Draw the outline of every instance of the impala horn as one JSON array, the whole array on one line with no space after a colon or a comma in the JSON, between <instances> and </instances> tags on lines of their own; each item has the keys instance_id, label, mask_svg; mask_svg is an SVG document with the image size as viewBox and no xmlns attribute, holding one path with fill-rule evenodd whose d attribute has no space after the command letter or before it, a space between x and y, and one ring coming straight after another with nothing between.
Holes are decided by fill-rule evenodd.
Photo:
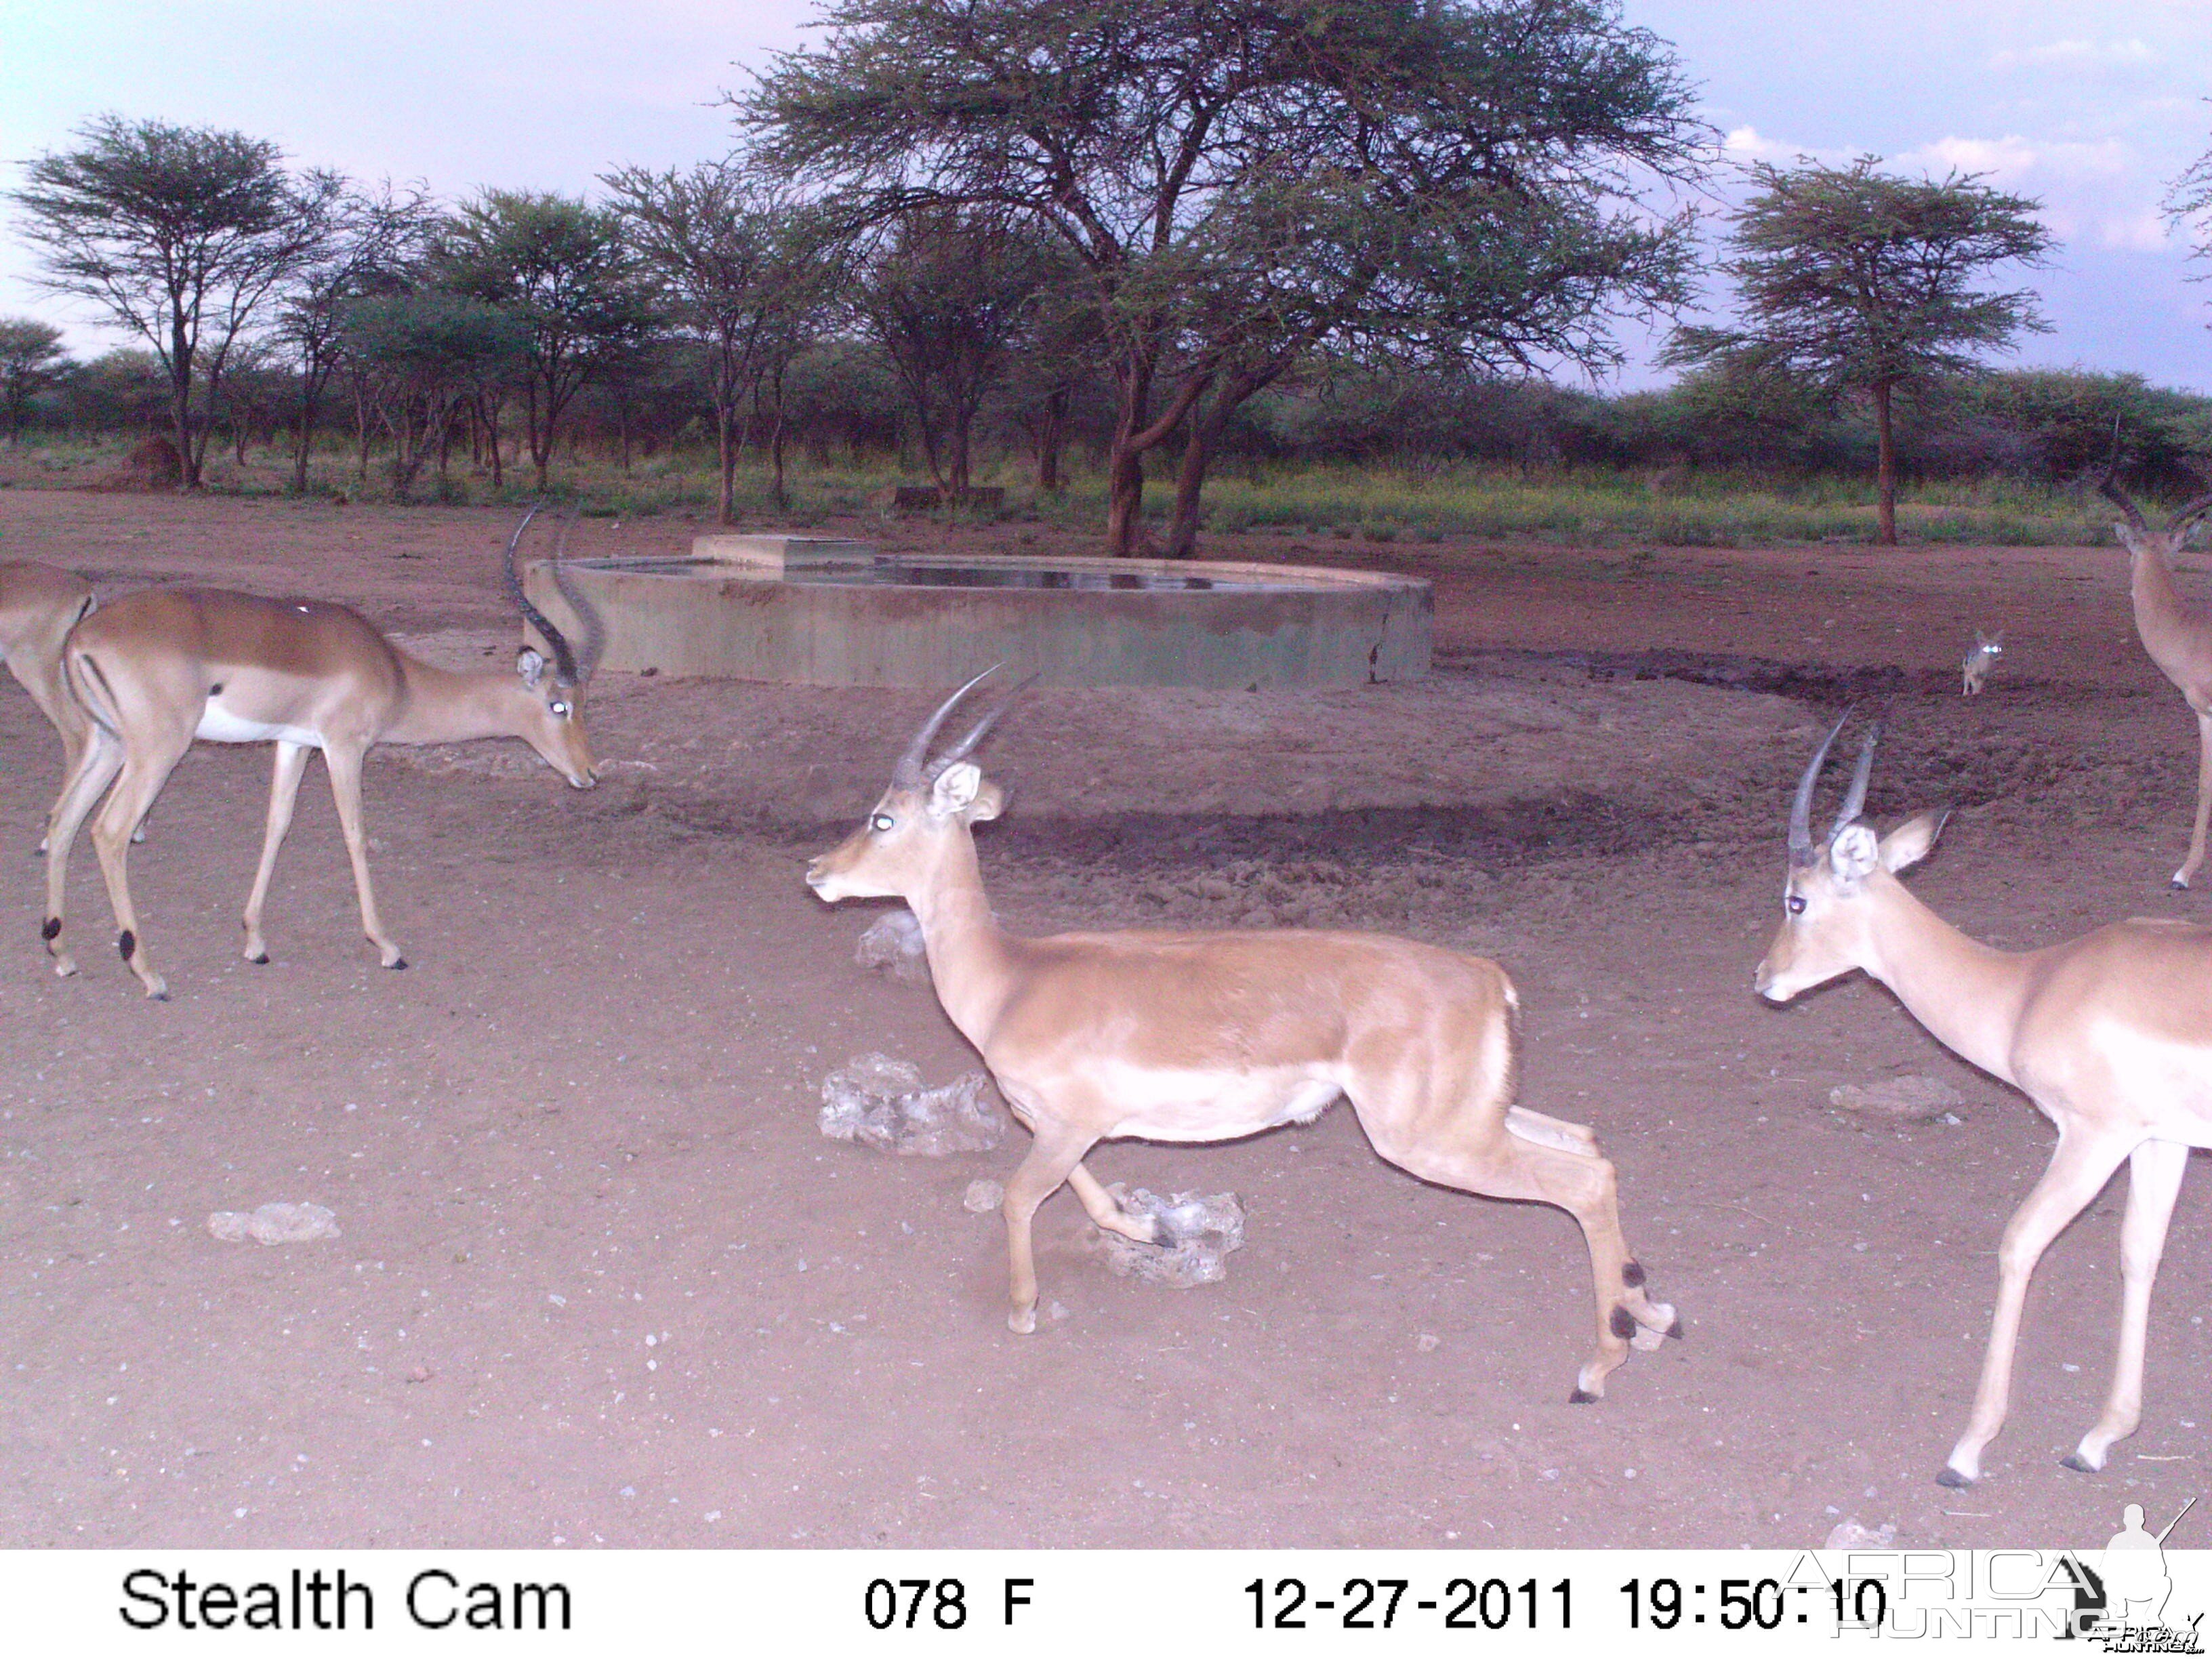
<instances>
[{"instance_id":1,"label":"impala horn","mask_svg":"<svg viewBox=\"0 0 2212 1659\"><path fill-rule=\"evenodd\" d=\"M523 534L540 508L533 503L511 536L504 554L504 568L509 592L527 623L547 641L554 653L556 683L573 687L579 683L575 657L564 635L526 597L515 563L515 552Z\"/></svg>"},{"instance_id":2,"label":"impala horn","mask_svg":"<svg viewBox=\"0 0 2212 1659\"><path fill-rule=\"evenodd\" d=\"M552 564L552 575L556 590L584 627L584 638L578 655L579 683L588 683L595 674L605 653L607 632L602 615L585 593L572 583L565 559L565 545L577 514L572 511L562 524Z\"/></svg>"},{"instance_id":3,"label":"impala horn","mask_svg":"<svg viewBox=\"0 0 2212 1659\"><path fill-rule=\"evenodd\" d=\"M927 786L948 767L968 757L1018 696L1037 677L1032 674L1018 683L958 741L933 760L928 756L929 747L949 715L977 684L1005 665L1002 662L988 668L952 693L926 720L896 763L893 778L895 787L920 789Z\"/></svg>"},{"instance_id":4,"label":"impala horn","mask_svg":"<svg viewBox=\"0 0 2212 1659\"><path fill-rule=\"evenodd\" d=\"M2115 466L2109 465L2102 471L2098 481L2098 489L2123 511L2132 527L2139 532L2148 533L2150 527L2140 510L2118 488L2114 478ZM2208 497L2205 505L2212 505L2212 497Z\"/></svg>"},{"instance_id":5,"label":"impala horn","mask_svg":"<svg viewBox=\"0 0 2212 1659\"><path fill-rule=\"evenodd\" d=\"M1833 743L1852 712L1848 707L1818 748L1801 777L1791 805L1788 842L1790 864L1794 868L1808 867L1816 860L1810 828L1810 808L1816 784Z\"/></svg>"},{"instance_id":6,"label":"impala horn","mask_svg":"<svg viewBox=\"0 0 2212 1659\"><path fill-rule=\"evenodd\" d=\"M1830 839L1860 817L1864 807L1875 752L1881 728L1877 722L1869 729L1864 739L1850 787L1830 833Z\"/></svg>"}]
</instances>

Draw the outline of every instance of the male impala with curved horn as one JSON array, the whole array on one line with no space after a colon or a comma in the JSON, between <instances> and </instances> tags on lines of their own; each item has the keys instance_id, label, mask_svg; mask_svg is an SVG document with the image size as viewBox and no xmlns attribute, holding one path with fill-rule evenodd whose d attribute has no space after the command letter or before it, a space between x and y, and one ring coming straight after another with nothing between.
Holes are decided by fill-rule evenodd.
<instances>
[{"instance_id":1,"label":"male impala with curved horn","mask_svg":"<svg viewBox=\"0 0 2212 1659\"><path fill-rule=\"evenodd\" d=\"M2100 478L2099 490L2122 509L2126 519L2115 526L2116 533L2131 555L2130 594L2136 630L2146 653L2185 698L2197 719L2200 743L2197 799L2190 848L2185 862L2170 880L2174 888L2186 889L2206 856L2208 822L2212 820L2212 619L2186 608L2173 585L2170 566L2198 519L2212 507L2212 491L2198 495L2177 511L2164 531L2153 530L2138 507L2118 489L2109 467Z\"/></svg>"},{"instance_id":2,"label":"male impala with curved horn","mask_svg":"<svg viewBox=\"0 0 2212 1659\"><path fill-rule=\"evenodd\" d=\"M0 658L61 737L64 751L64 775L73 771L88 736L88 722L68 694L62 671L62 647L70 630L95 606L92 586L70 572L28 561L0 561Z\"/></svg>"},{"instance_id":3,"label":"male impala with curved horn","mask_svg":"<svg viewBox=\"0 0 2212 1659\"><path fill-rule=\"evenodd\" d=\"M131 594L90 614L70 634L63 654L70 693L89 717L90 738L49 818L48 897L43 934L58 974L73 974L76 965L61 938L67 860L80 825L107 790L92 833L118 928L118 950L153 998L166 995L165 981L149 963L126 877L131 836L193 739L276 743L264 843L244 915L247 960L266 963L261 912L310 750L323 750L357 890L363 927L387 969L407 965L378 915L366 860L361 811L362 760L372 744L442 743L505 736L522 738L576 788L592 787L596 774L581 717L581 699L603 638L596 615L577 592L562 588L588 629L581 660L559 631L523 597L513 556L533 508L509 538L504 561L509 587L525 616L555 653L550 665L536 649L522 648L514 673L454 673L410 657L352 610L324 602L281 601L215 589L153 590Z\"/></svg>"},{"instance_id":4,"label":"male impala with curved horn","mask_svg":"<svg viewBox=\"0 0 2212 1659\"><path fill-rule=\"evenodd\" d=\"M902 897L920 920L934 984L947 1015L981 1054L1035 1144L1005 1192L1014 1332L1033 1331L1037 1291L1030 1234L1033 1212L1065 1181L1099 1226L1143 1243L1161 1243L1156 1218L1125 1213L1080 1161L1101 1139L1131 1136L1178 1142L1216 1142L1315 1117L1343 1094L1380 1155L1424 1179L1484 1195L1548 1202L1571 1212L1585 1233L1596 1290L1596 1352L1581 1366L1572 1400L1595 1400L1633 1340L1647 1348L1680 1329L1672 1308L1649 1299L1617 1218L1615 1174L1590 1130L1513 1104L1515 990L1495 963L1403 939L1367 933L1288 931L1079 933L1026 939L996 926L981 879L970 825L998 815L1002 796L967 759L1005 705L932 760L929 744L974 680L935 710L897 763L890 787L858 832L811 863L806 879L822 898Z\"/></svg>"},{"instance_id":5,"label":"male impala with curved horn","mask_svg":"<svg viewBox=\"0 0 2212 1659\"><path fill-rule=\"evenodd\" d=\"M2059 1131L2048 1169L2003 1230L1996 1308L1971 1417L1937 1480L1959 1488L1980 1477L1982 1452L2005 1420L2014 1346L2029 1279L2049 1243L2096 1196L2123 1161L2130 1164L2130 1196L2121 1237L2122 1300L2117 1361L2103 1414L2063 1462L2079 1471L2101 1470L2110 1448L2139 1424L2148 1300L2191 1147L2212 1146L2212 930L2159 919L2121 921L2068 943L2020 953L1978 944L1934 915L1895 878L1933 847L1944 815L1924 811L1882 837L1861 821L1875 742L1869 732L1846 799L1824 845L1815 847L1808 824L1812 794L1840 721L1802 775L1791 810L1784 919L1754 978L1759 994L1778 1003L1857 968L1885 983L1929 1030L1964 1059L2025 1092Z\"/></svg>"}]
</instances>

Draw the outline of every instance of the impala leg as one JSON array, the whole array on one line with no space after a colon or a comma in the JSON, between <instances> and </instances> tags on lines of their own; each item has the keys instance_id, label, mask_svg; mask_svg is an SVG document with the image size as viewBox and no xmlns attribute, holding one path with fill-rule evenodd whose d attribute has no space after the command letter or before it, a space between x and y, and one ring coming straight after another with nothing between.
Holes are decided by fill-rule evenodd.
<instances>
[{"instance_id":1,"label":"impala leg","mask_svg":"<svg viewBox=\"0 0 2212 1659\"><path fill-rule=\"evenodd\" d=\"M2125 1139L2062 1129L2059 1144L2043 1176L2007 1224L2000 1249L1998 1295L1989 1341L1969 1422L1937 1477L1938 1484L1955 1488L1966 1486L1980 1477L1980 1455L2002 1426L2008 1408L2009 1383L2022 1307L2032 1273L2051 1242L2094 1199L2132 1148Z\"/></svg>"},{"instance_id":2,"label":"impala leg","mask_svg":"<svg viewBox=\"0 0 2212 1659\"><path fill-rule=\"evenodd\" d=\"M362 755L359 751L332 746L324 750L326 766L356 883L365 934L380 950L382 967L403 970L407 964L398 948L384 928L377 910L367 860L362 816Z\"/></svg>"},{"instance_id":3,"label":"impala leg","mask_svg":"<svg viewBox=\"0 0 2212 1659\"><path fill-rule=\"evenodd\" d=\"M56 973L65 977L77 971L73 958L61 937L67 872L70 853L81 827L123 764L120 742L105 731L92 731L49 816L45 845L48 849L46 906L41 933Z\"/></svg>"},{"instance_id":4,"label":"impala leg","mask_svg":"<svg viewBox=\"0 0 2212 1659\"><path fill-rule=\"evenodd\" d=\"M1171 1242L1164 1233L1162 1223L1157 1216L1133 1217L1121 1208L1111 1194L1079 1162L1068 1173L1066 1180L1094 1223L1102 1229L1144 1244L1164 1244Z\"/></svg>"},{"instance_id":5,"label":"impala leg","mask_svg":"<svg viewBox=\"0 0 2212 1659\"><path fill-rule=\"evenodd\" d=\"M2154 1140L2139 1145L2131 1155L2130 1197L2122 1231L2122 1312L2112 1382L2101 1418L2063 1463L2082 1473L2101 1470L2111 1445L2134 1432L2139 1423L2149 1302L2173 1209L2187 1166L2189 1147L2180 1143Z\"/></svg>"},{"instance_id":6,"label":"impala leg","mask_svg":"<svg viewBox=\"0 0 2212 1659\"><path fill-rule=\"evenodd\" d=\"M254 881L244 911L245 956L247 961L264 965L270 961L261 928L263 908L279 852L293 817L296 794L311 750L307 745L279 741L276 745L264 839Z\"/></svg>"},{"instance_id":7,"label":"impala leg","mask_svg":"<svg viewBox=\"0 0 2212 1659\"><path fill-rule=\"evenodd\" d=\"M2206 855L2208 822L2212 822L2212 714L2199 712L2200 760L2197 804L2191 844L2185 862L2172 876L2171 884L2177 889L2187 889Z\"/></svg>"},{"instance_id":8,"label":"impala leg","mask_svg":"<svg viewBox=\"0 0 2212 1659\"><path fill-rule=\"evenodd\" d=\"M1096 1140L1095 1135L1048 1120L1039 1120L1030 1152L1007 1184L1002 1207L1008 1234L1011 1305L1007 1326L1016 1334L1029 1334L1035 1331L1037 1289L1032 1250L1031 1220L1040 1204L1065 1182Z\"/></svg>"},{"instance_id":9,"label":"impala leg","mask_svg":"<svg viewBox=\"0 0 2212 1659\"><path fill-rule=\"evenodd\" d=\"M1609 1160L1595 1154L1523 1139L1501 1130L1479 1152L1437 1146L1377 1130L1364 1111L1362 1118L1379 1153L1419 1176L1484 1196L1544 1202L1568 1211L1582 1228L1590 1258L1596 1309L1596 1350L1579 1370L1570 1403L1587 1403L1603 1397L1605 1377L1624 1363L1640 1329L1679 1335L1679 1322L1672 1306L1650 1301L1644 1293L1645 1273L1626 1244L1618 1215L1616 1171Z\"/></svg>"},{"instance_id":10,"label":"impala leg","mask_svg":"<svg viewBox=\"0 0 2212 1659\"><path fill-rule=\"evenodd\" d=\"M120 775L94 822L92 834L118 927L118 951L154 1000L167 999L165 979L150 965L128 884L127 860L132 836L192 738L189 728L179 737L162 732L143 743L137 751L125 753Z\"/></svg>"}]
</instances>

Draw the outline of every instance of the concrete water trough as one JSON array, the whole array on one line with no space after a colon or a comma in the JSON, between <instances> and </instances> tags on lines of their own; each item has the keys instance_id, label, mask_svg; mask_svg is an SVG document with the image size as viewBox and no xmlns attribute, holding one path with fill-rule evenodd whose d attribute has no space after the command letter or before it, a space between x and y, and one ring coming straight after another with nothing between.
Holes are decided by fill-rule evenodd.
<instances>
[{"instance_id":1,"label":"concrete water trough","mask_svg":"<svg viewBox=\"0 0 2212 1659\"><path fill-rule=\"evenodd\" d=\"M601 665L614 671L812 684L928 688L956 684L994 664L1060 686L1325 687L1418 678L1429 672L1433 602L1428 582L1379 574L1249 563L932 553L885 553L859 541L778 536L711 535L696 538L690 556L572 559L566 576L601 613L608 635ZM543 560L524 568L532 600L565 630L575 618Z\"/></svg>"}]
</instances>

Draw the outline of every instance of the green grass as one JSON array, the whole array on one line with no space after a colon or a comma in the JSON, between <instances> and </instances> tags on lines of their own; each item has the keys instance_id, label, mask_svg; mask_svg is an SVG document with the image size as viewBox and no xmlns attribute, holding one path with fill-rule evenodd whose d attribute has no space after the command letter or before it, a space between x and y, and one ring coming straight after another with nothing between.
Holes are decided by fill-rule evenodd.
<instances>
[{"instance_id":1,"label":"green grass","mask_svg":"<svg viewBox=\"0 0 2212 1659\"><path fill-rule=\"evenodd\" d=\"M1874 542L1876 509L1872 480L1828 477L1782 481L1735 473L1557 469L1525 476L1518 468L1468 464L1419 467L1247 465L1229 461L1207 484L1203 526L1215 536L1244 533L1390 544L1482 538L1581 544L1740 545ZM2093 544L2108 538L2111 513L2073 493L2008 478L1915 484L1899 494L1899 531L1905 542L2005 545ZM556 459L545 495L595 516L709 518L716 495L711 453L665 452L635 459L627 473L611 459L589 454ZM890 465L817 467L794 456L787 473L791 504L780 510L771 497L769 470L748 459L738 472L738 514L743 525L807 527L835 518L872 514L876 492L920 476ZM1103 478L1078 472L1059 494L1037 493L1017 463L981 471L976 481L1006 488L1005 518L1092 534L1103 524ZM118 465L129 445L42 440L13 453L9 474L23 483L83 483ZM412 499L424 504L522 503L538 497L529 467L510 468L500 490L461 459L443 491L433 472L419 479ZM227 451L209 455L208 488L225 495L284 495L291 485L289 458L259 448L242 470ZM358 480L351 450L329 447L311 463L311 493L378 502L392 500L387 473L374 457L366 484ZM1164 521L1171 503L1171 485L1156 479L1146 489L1147 520Z\"/></svg>"}]
</instances>

